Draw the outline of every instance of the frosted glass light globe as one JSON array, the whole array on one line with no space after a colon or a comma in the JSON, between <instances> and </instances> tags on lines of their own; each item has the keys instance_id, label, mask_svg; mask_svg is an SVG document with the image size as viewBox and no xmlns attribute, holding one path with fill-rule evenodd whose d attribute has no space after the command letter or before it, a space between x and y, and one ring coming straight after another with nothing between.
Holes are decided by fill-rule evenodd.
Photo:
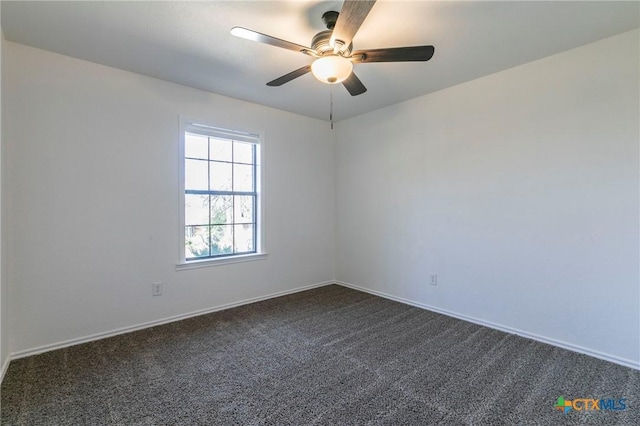
<instances>
[{"instance_id":1,"label":"frosted glass light globe","mask_svg":"<svg viewBox=\"0 0 640 426\"><path fill-rule=\"evenodd\" d=\"M323 83L332 84L340 83L349 77L353 69L353 65L350 60L338 55L328 55L317 59L312 63L311 68L313 76Z\"/></svg>"}]
</instances>

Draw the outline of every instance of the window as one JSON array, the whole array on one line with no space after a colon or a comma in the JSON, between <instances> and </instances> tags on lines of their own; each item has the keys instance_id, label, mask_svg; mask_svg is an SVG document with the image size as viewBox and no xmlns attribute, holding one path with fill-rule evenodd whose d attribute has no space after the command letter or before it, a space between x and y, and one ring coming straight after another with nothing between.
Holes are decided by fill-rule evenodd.
<instances>
[{"instance_id":1,"label":"window","mask_svg":"<svg viewBox=\"0 0 640 426\"><path fill-rule=\"evenodd\" d=\"M260 252L259 217L260 208L259 199L260 176L259 171L260 148L258 135L219 128L184 119L182 137L182 200L181 207L182 263L244 256Z\"/></svg>"}]
</instances>

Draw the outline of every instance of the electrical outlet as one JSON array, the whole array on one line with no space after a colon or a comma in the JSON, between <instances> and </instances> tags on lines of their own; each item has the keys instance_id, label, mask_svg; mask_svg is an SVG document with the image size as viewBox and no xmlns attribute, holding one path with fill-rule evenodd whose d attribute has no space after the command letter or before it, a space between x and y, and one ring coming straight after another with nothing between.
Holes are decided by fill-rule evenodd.
<instances>
[{"instance_id":1,"label":"electrical outlet","mask_svg":"<svg viewBox=\"0 0 640 426\"><path fill-rule=\"evenodd\" d=\"M438 284L438 275L436 274L431 274L429 284L435 286L439 285Z\"/></svg>"},{"instance_id":2,"label":"electrical outlet","mask_svg":"<svg viewBox=\"0 0 640 426\"><path fill-rule=\"evenodd\" d=\"M152 285L152 296L158 296L162 295L163 285L163 283L161 282L154 282Z\"/></svg>"}]
</instances>

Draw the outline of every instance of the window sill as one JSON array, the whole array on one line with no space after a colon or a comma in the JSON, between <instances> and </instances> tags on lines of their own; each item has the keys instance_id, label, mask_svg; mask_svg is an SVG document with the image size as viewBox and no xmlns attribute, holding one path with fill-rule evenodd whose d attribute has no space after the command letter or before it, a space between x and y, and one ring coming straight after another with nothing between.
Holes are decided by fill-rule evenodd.
<instances>
[{"instance_id":1,"label":"window sill","mask_svg":"<svg viewBox=\"0 0 640 426\"><path fill-rule=\"evenodd\" d=\"M242 255L221 258L192 261L185 263L176 264L176 271L186 270L200 268L216 266L229 264L263 260L267 258L267 253L258 253L254 254Z\"/></svg>"}]
</instances>

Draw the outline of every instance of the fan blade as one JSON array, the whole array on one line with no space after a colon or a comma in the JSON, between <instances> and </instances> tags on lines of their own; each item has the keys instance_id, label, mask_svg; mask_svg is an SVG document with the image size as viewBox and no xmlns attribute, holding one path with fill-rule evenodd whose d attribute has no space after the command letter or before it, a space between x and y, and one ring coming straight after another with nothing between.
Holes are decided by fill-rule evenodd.
<instances>
[{"instance_id":1,"label":"fan blade","mask_svg":"<svg viewBox=\"0 0 640 426\"><path fill-rule=\"evenodd\" d=\"M305 53L315 52L310 48L301 45L264 34L241 27L233 27L231 30L231 34L238 37L253 41L255 41L274 46L298 52Z\"/></svg>"},{"instance_id":2,"label":"fan blade","mask_svg":"<svg viewBox=\"0 0 640 426\"><path fill-rule=\"evenodd\" d=\"M334 47L334 53L347 48L351 43L353 38L357 32L375 3L375 0L345 0L341 11L340 12L330 40L330 45ZM336 40L340 41L341 43L336 44Z\"/></svg>"},{"instance_id":3,"label":"fan blade","mask_svg":"<svg viewBox=\"0 0 640 426\"><path fill-rule=\"evenodd\" d=\"M307 65L300 68L267 83L268 86L276 87L274 86L280 86L311 71L311 65Z\"/></svg>"},{"instance_id":4,"label":"fan blade","mask_svg":"<svg viewBox=\"0 0 640 426\"><path fill-rule=\"evenodd\" d=\"M352 96L356 96L361 94L367 91L366 87L363 84L357 77L353 71L350 76L345 80L342 83L347 90Z\"/></svg>"},{"instance_id":5,"label":"fan blade","mask_svg":"<svg viewBox=\"0 0 640 426\"><path fill-rule=\"evenodd\" d=\"M413 47L385 48L381 49L363 50L357 51L352 54L352 62L356 63L379 62L393 62L416 61L427 61L431 59L435 50L433 46L415 46Z\"/></svg>"}]
</instances>

